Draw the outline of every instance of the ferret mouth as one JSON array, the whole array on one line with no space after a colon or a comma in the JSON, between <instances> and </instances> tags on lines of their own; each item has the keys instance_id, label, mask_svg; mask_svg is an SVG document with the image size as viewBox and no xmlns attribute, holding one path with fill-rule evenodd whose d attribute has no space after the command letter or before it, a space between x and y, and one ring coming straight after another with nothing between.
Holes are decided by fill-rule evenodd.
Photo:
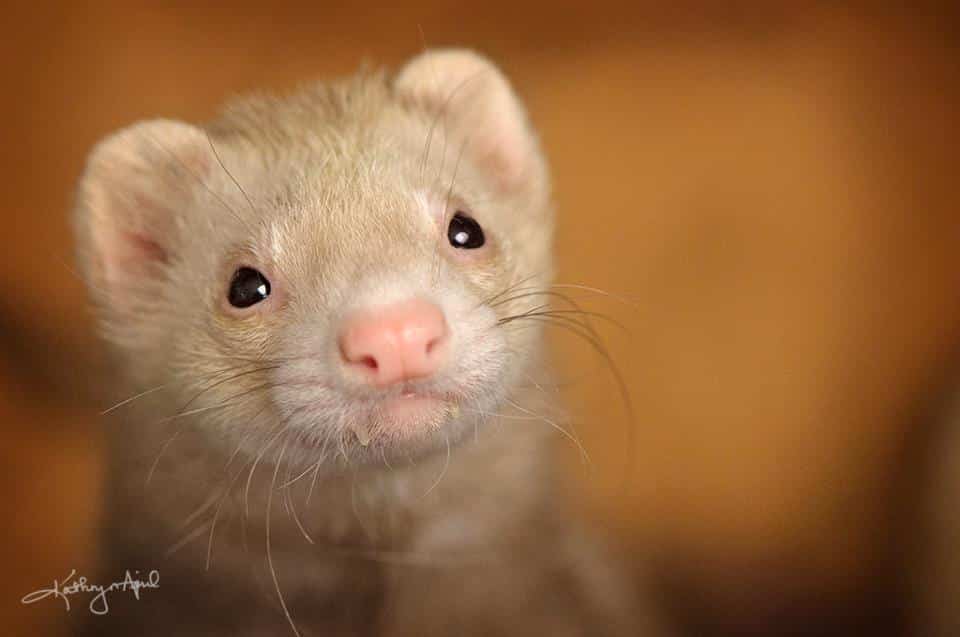
<instances>
[{"instance_id":1,"label":"ferret mouth","mask_svg":"<svg viewBox=\"0 0 960 637\"><path fill-rule=\"evenodd\" d=\"M453 394L439 392L432 388L414 386L398 388L392 391L341 397L344 412L338 424L330 423L340 431L340 444L363 448L377 448L385 450L392 448L401 448L409 450L409 445L428 439L460 416L463 397ZM308 435L298 438L304 446L310 448L324 447L323 436Z\"/></svg>"},{"instance_id":2,"label":"ferret mouth","mask_svg":"<svg viewBox=\"0 0 960 637\"><path fill-rule=\"evenodd\" d=\"M398 396L386 399L378 405L377 410L381 418L387 423L401 425L423 420L440 411L445 411L450 407L451 403L448 399L435 395L413 392L404 392Z\"/></svg>"},{"instance_id":3,"label":"ferret mouth","mask_svg":"<svg viewBox=\"0 0 960 637\"><path fill-rule=\"evenodd\" d=\"M399 393L367 401L361 408L365 415L347 424L360 446L366 446L375 441L394 442L410 439L426 434L441 427L459 413L458 403L451 397L435 393L412 390L406 390Z\"/></svg>"}]
</instances>

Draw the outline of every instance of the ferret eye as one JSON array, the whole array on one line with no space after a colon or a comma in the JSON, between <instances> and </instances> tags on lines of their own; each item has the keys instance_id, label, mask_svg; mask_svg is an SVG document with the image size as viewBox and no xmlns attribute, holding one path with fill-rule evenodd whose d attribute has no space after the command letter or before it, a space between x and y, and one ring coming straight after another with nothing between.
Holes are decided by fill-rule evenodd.
<instances>
[{"instance_id":1,"label":"ferret eye","mask_svg":"<svg viewBox=\"0 0 960 637\"><path fill-rule=\"evenodd\" d=\"M485 239L483 231L478 223L473 219L467 216L461 212L457 212L453 217L450 222L447 233L448 239L450 243L454 248L463 249L474 249L479 248L484 245Z\"/></svg>"},{"instance_id":2,"label":"ferret eye","mask_svg":"<svg viewBox=\"0 0 960 637\"><path fill-rule=\"evenodd\" d=\"M255 269L248 267L239 267L234 274L229 287L228 298L231 305L238 308L246 308L262 301L269 296L271 289L270 283L262 273Z\"/></svg>"}]
</instances>

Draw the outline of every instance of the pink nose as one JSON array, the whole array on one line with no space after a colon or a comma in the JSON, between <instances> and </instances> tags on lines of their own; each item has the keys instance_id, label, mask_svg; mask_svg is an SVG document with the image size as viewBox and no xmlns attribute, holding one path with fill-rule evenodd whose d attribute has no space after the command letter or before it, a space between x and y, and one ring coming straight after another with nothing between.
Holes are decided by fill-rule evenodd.
<instances>
[{"instance_id":1,"label":"pink nose","mask_svg":"<svg viewBox=\"0 0 960 637\"><path fill-rule=\"evenodd\" d=\"M340 351L345 365L359 374L367 382L381 387L409 380L431 376L442 364L447 354L448 330L443 313L437 306L424 300L414 299L387 306L368 309L349 317L343 325L339 341Z\"/></svg>"}]
</instances>

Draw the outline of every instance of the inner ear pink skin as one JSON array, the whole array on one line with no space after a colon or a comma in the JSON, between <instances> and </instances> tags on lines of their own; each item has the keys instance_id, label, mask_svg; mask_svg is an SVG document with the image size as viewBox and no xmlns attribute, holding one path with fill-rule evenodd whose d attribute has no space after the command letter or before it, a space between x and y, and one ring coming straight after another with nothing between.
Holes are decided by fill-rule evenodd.
<instances>
[{"instance_id":1,"label":"inner ear pink skin","mask_svg":"<svg viewBox=\"0 0 960 637\"><path fill-rule=\"evenodd\" d=\"M160 244L144 234L133 232L125 232L124 239L128 248L126 258L132 260L153 261L163 263L168 262L168 256L167 252Z\"/></svg>"},{"instance_id":2,"label":"inner ear pink skin","mask_svg":"<svg viewBox=\"0 0 960 637\"><path fill-rule=\"evenodd\" d=\"M447 359L449 347L449 331L443 312L434 304L422 299L412 299L390 305L362 310L350 316L344 321L339 338L340 353L345 371L373 386L383 388L404 382L433 376Z\"/></svg>"}]
</instances>

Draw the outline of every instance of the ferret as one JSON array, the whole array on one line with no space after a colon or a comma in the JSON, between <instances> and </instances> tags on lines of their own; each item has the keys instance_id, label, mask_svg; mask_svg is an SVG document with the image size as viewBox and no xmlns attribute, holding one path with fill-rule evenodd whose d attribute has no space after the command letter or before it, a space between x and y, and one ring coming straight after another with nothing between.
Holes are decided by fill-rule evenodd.
<instances>
[{"instance_id":1,"label":"ferret","mask_svg":"<svg viewBox=\"0 0 960 637\"><path fill-rule=\"evenodd\" d=\"M283 97L257 95L235 99L205 127L159 119L134 124L104 139L92 150L80 181L74 217L81 269L125 399L110 408L110 472L103 577L156 573L157 587L109 594L109 612L89 617L90 634L183 635L654 635L661 631L609 550L565 510L547 444L564 427L555 411L543 330L551 318L553 208L546 162L524 108L505 76L483 56L457 49L421 53L395 73L370 69L334 82L312 84Z\"/></svg>"}]
</instances>

